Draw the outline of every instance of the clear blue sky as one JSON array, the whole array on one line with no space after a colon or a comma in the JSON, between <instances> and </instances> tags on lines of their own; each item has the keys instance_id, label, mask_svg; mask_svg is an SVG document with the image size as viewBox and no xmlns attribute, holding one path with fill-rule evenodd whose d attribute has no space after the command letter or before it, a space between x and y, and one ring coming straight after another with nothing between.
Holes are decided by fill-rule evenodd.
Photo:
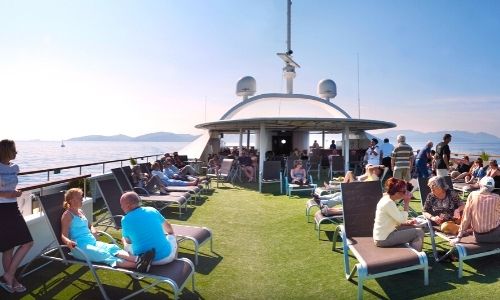
<instances>
[{"instance_id":1,"label":"clear blue sky","mask_svg":"<svg viewBox=\"0 0 500 300\"><path fill-rule=\"evenodd\" d=\"M56 140L91 134L126 134L132 136L159 131L198 134L195 124L219 119L224 112L240 101L235 95L235 83L241 76L250 75L256 77L258 93L284 92L285 86L281 73L282 63L275 53L285 51L286 7L285 0L242 0L82 1L0 1L0 101L2 108L1 138ZM399 128L423 131L455 130L482 131L500 136L500 2L443 0L409 1L324 1L294 0L292 7L292 46L295 60L301 65L294 84L296 93L316 94L316 84L321 79L330 78L337 82L338 94L335 103L357 118L357 81L356 52L360 57L361 118L395 122Z\"/></svg>"}]
</instances>

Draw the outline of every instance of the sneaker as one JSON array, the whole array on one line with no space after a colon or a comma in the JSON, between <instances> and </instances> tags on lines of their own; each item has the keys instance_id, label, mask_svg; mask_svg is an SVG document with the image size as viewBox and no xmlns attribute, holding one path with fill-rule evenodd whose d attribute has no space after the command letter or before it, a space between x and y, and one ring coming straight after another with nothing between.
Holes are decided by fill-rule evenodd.
<instances>
[{"instance_id":1,"label":"sneaker","mask_svg":"<svg viewBox=\"0 0 500 300\"><path fill-rule=\"evenodd\" d=\"M137 267L136 267L138 271L143 273L145 272L149 272L151 265L155 255L155 250L154 248L152 249L147 251L139 256L139 258L137 262Z\"/></svg>"}]
</instances>

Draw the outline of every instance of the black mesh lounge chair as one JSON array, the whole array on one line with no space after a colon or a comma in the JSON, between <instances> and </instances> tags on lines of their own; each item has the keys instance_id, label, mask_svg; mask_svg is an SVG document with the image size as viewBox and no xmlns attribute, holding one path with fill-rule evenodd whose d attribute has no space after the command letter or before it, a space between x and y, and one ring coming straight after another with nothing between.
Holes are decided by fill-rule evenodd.
<instances>
[{"instance_id":1,"label":"black mesh lounge chair","mask_svg":"<svg viewBox=\"0 0 500 300\"><path fill-rule=\"evenodd\" d=\"M198 198L201 191L201 187L199 186L166 186L165 189L169 192L188 192L194 195ZM126 180L128 181L128 185L132 187L132 180L131 173L132 175L132 170L130 166L123 166L124 167L121 167L122 171L125 175ZM113 168L112 170L113 174L117 175L113 172Z\"/></svg>"},{"instance_id":2,"label":"black mesh lounge chair","mask_svg":"<svg viewBox=\"0 0 500 300\"><path fill-rule=\"evenodd\" d=\"M124 167L111 169L112 172L119 185L122 192L131 191L135 191L139 194L143 196L148 196L149 192L143 188L139 188L133 187L132 183L132 179L129 173L131 170L129 166ZM166 191L172 196L183 196L189 201L197 198L200 191L198 187L192 186L187 187L180 187L177 189L165 187ZM191 197L192 194L195 197ZM159 195L158 193L154 195Z\"/></svg>"},{"instance_id":3,"label":"black mesh lounge chair","mask_svg":"<svg viewBox=\"0 0 500 300\"><path fill-rule=\"evenodd\" d=\"M190 198L190 194L187 192L171 192L167 195L149 195L145 189L133 188L126 176L121 168L112 169L112 171L118 184L118 189L123 193L129 191L134 191L138 193L142 201L150 202L160 211L171 205L175 205L178 207L180 216L183 214L182 209L187 210L187 203Z\"/></svg>"},{"instance_id":4,"label":"black mesh lounge chair","mask_svg":"<svg viewBox=\"0 0 500 300\"><path fill-rule=\"evenodd\" d=\"M477 243L472 235L461 238L460 243L455 244L453 247L440 257L436 245L436 235L449 242L456 236L448 235L440 231L440 226L433 226L431 221L427 219L427 222L431 239L433 254L436 261L441 261L451 254L456 249L458 256L459 263L458 276L460 279L463 274L463 264L464 260L472 259L490 255L500 254L500 243ZM430 192L428 185L428 179L419 178L419 184L422 206L423 207L425 200ZM450 177L446 175L445 179L450 188L452 187L451 182L452 182Z\"/></svg>"},{"instance_id":5,"label":"black mesh lounge chair","mask_svg":"<svg viewBox=\"0 0 500 300\"><path fill-rule=\"evenodd\" d=\"M343 208L344 224L337 226L333 239L333 249L336 250L336 241L339 231L342 235L345 276L349 281L358 271L358 299L362 298L364 281L368 279L377 278L418 269L423 269L424 273L424 284L428 286L428 264L425 252L419 252L410 247L407 244L399 246L387 248L376 247L373 240L373 230L376 207L378 202L382 196L381 182L373 181L367 182L342 183L341 187L343 199ZM350 264L349 249L353 253L358 262L350 272Z\"/></svg>"},{"instance_id":6,"label":"black mesh lounge chair","mask_svg":"<svg viewBox=\"0 0 500 300\"><path fill-rule=\"evenodd\" d=\"M171 286L173 290L174 299L177 299L190 277L192 282L192 288L194 291L194 266L190 260L185 258L176 259L172 262L168 264L159 266L152 266L148 273L138 273L136 270L113 267L107 265L91 262L87 259L83 260L74 259L69 253L69 248L61 241L61 218L63 211L64 193L58 193L39 197L41 206L46 215L53 236L54 242L41 252L40 257L53 261L58 261L67 264L76 264L86 266L90 269L91 273L95 280L104 299L110 299L106 292L100 279L97 273L97 269L123 273L129 275L134 280L139 280L143 284L131 284L127 286L139 286L144 287L134 292L121 299L127 299L137 295L161 283L165 283ZM114 240L110 235L100 232L103 234L116 244ZM77 251L81 251L76 247ZM83 251L82 254L86 257Z\"/></svg>"},{"instance_id":7,"label":"black mesh lounge chair","mask_svg":"<svg viewBox=\"0 0 500 300\"><path fill-rule=\"evenodd\" d=\"M97 181L97 183L105 204L108 210L110 216L97 221L95 225L98 226L114 227L116 229L121 229L121 221L123 211L121 209L119 200L121 196L121 193L115 180L111 179ZM210 249L213 253L212 234L211 230L205 227L171 224L178 242L188 240L193 242L195 250L195 264L198 264L198 259L199 247L210 241Z\"/></svg>"},{"instance_id":8,"label":"black mesh lounge chair","mask_svg":"<svg viewBox=\"0 0 500 300\"><path fill-rule=\"evenodd\" d=\"M263 184L274 183L279 183L280 185L280 194L284 193L283 192L283 178L281 170L281 162L279 161L265 161L263 167L262 182Z\"/></svg>"}]
</instances>

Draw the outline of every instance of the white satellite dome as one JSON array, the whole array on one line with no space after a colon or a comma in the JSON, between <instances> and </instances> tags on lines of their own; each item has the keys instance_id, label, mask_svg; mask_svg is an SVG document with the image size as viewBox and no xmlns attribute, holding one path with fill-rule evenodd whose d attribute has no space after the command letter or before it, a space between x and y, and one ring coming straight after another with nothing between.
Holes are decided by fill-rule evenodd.
<instances>
[{"instance_id":1,"label":"white satellite dome","mask_svg":"<svg viewBox=\"0 0 500 300\"><path fill-rule=\"evenodd\" d=\"M245 76L238 80L236 88L236 95L239 96L243 97L245 99L243 100L248 99L249 96L253 96L256 92L256 79L251 76Z\"/></svg>"},{"instance_id":2,"label":"white satellite dome","mask_svg":"<svg viewBox=\"0 0 500 300\"><path fill-rule=\"evenodd\" d=\"M328 100L331 98L335 98L337 94L337 89L336 85L334 81L330 79L322 79L318 84L317 88L317 92L320 97L325 99Z\"/></svg>"}]
</instances>

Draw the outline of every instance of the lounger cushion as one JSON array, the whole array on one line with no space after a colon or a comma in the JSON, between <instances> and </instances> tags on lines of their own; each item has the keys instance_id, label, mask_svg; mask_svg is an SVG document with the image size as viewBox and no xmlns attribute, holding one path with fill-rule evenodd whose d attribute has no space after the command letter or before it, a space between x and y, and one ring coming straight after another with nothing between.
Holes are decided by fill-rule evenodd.
<instances>
[{"instance_id":1,"label":"lounger cushion","mask_svg":"<svg viewBox=\"0 0 500 300\"><path fill-rule=\"evenodd\" d=\"M466 248L467 254L467 255L471 255L479 253L491 251L500 248L500 243L479 243L481 244L476 243L475 238L471 235L464 237L460 240L460 244Z\"/></svg>"},{"instance_id":2,"label":"lounger cushion","mask_svg":"<svg viewBox=\"0 0 500 300\"><path fill-rule=\"evenodd\" d=\"M355 254L357 258L360 262L364 261L366 263L369 275L402 268L414 266L420 264L419 258L415 252L409 248L403 245L393 247L383 248L375 246L374 242L372 237L357 237L349 239L351 247L354 247L359 254Z\"/></svg>"},{"instance_id":3,"label":"lounger cushion","mask_svg":"<svg viewBox=\"0 0 500 300\"><path fill-rule=\"evenodd\" d=\"M197 244L202 244L203 242L211 237L211 235L210 231L202 227L188 226L184 226L180 225L172 224L172 227L176 236L184 236L188 237L193 238L199 243Z\"/></svg>"},{"instance_id":4,"label":"lounger cushion","mask_svg":"<svg viewBox=\"0 0 500 300\"><path fill-rule=\"evenodd\" d=\"M154 275L160 276L172 279L179 287L188 279L192 271L190 264L185 261L180 259L177 259L165 265L157 265L159 266L152 265L148 273Z\"/></svg>"}]
</instances>

